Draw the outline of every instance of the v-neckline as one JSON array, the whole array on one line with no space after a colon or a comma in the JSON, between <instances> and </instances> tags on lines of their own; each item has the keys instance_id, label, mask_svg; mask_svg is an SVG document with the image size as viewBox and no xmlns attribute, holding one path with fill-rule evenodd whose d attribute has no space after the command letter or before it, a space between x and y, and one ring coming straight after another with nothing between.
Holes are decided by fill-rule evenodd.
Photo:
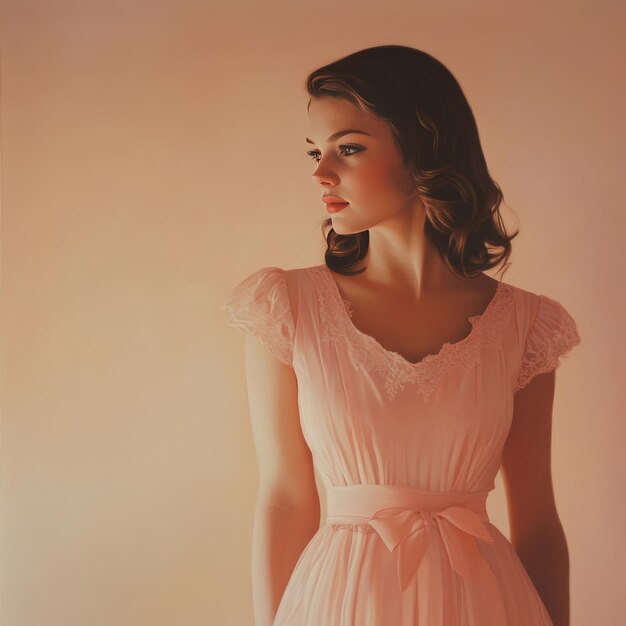
<instances>
[{"instance_id":1,"label":"v-neckline","mask_svg":"<svg viewBox=\"0 0 626 626\"><path fill-rule=\"evenodd\" d=\"M348 300L344 299L332 274L332 270L325 263L321 265L329 281L335 304L337 304L346 326L354 335L369 343L382 353L397 360L402 364L410 368L417 369L443 357L448 351L459 349L475 340L477 334L502 296L506 284L501 281L497 281L496 291L481 314L470 316L467 321L471 324L471 330L465 337L455 342L444 342L437 352L428 354L416 362L410 361L398 352L385 348L377 339L356 327L346 307L351 304Z\"/></svg>"}]
</instances>

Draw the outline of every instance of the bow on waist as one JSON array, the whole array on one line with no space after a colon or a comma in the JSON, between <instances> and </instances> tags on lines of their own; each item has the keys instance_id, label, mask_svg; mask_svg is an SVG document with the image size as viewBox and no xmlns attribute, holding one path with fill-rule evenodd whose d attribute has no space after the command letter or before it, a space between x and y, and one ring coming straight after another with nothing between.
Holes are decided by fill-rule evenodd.
<instances>
[{"instance_id":1,"label":"bow on waist","mask_svg":"<svg viewBox=\"0 0 626 626\"><path fill-rule=\"evenodd\" d=\"M395 485L351 485L327 487L327 517L359 524L365 520L378 534L389 551L397 553L397 570L400 589L404 592L425 558L430 540L438 540L435 533L440 534L452 568L466 580L471 581L471 596L468 600L475 623L481 626L502 626L508 619L500 582L489 563L481 553L477 541L493 544L494 540L485 523L489 521L485 506L489 491L471 492L436 492ZM450 601L444 588L436 584L428 584L431 623L443 623L446 603Z\"/></svg>"},{"instance_id":2,"label":"bow on waist","mask_svg":"<svg viewBox=\"0 0 626 626\"><path fill-rule=\"evenodd\" d=\"M444 509L436 511L417 510L395 507L378 510L367 522L374 528L390 551L397 549L398 578L401 590L404 591L415 574L427 548L433 532L440 532L453 569L467 580L478 583L487 573L484 567L489 567L482 556L476 543L476 538L488 543L493 543L493 539L481 519L472 509L462 506L450 506Z\"/></svg>"},{"instance_id":3,"label":"bow on waist","mask_svg":"<svg viewBox=\"0 0 626 626\"><path fill-rule=\"evenodd\" d=\"M493 577L493 571L480 552L476 540L493 543L493 539L484 522L489 520L485 507L488 491L474 492L436 492L395 485L363 485L333 486L327 489L327 517L356 517L358 522L364 519L379 534L389 551L397 551L397 565L400 587L403 592L417 571L435 531L440 533L453 569L466 580L475 582Z\"/></svg>"}]
</instances>

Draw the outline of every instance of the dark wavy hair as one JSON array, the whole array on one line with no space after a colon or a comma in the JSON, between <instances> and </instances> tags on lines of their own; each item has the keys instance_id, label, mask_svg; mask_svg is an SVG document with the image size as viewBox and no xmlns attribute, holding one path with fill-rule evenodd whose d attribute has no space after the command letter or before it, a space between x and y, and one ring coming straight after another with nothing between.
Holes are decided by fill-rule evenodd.
<instances>
[{"instance_id":1,"label":"dark wavy hair","mask_svg":"<svg viewBox=\"0 0 626 626\"><path fill-rule=\"evenodd\" d=\"M415 183L416 191L426 210L425 236L435 245L447 266L460 275L474 277L484 270L502 263L506 269L511 251L511 241L520 231L508 236L499 211L504 194L488 172L474 115L457 80L443 64L427 53L414 48L397 45L382 45L358 51L315 70L306 79L307 93L313 97L333 97L349 100L367 114L378 116L388 123L403 160ZM332 221L329 217L322 225L322 233L326 241L325 262L330 269L344 275L360 274L365 268L358 270L353 267L366 255L369 243L369 231L346 235L337 234L332 227Z\"/></svg>"}]
</instances>

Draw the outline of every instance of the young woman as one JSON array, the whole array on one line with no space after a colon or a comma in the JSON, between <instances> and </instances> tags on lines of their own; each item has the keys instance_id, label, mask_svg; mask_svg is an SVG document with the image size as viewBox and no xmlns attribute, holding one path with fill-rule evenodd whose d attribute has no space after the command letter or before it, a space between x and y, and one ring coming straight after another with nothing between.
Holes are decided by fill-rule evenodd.
<instances>
[{"instance_id":1,"label":"young woman","mask_svg":"<svg viewBox=\"0 0 626 626\"><path fill-rule=\"evenodd\" d=\"M249 404L260 470L260 484L253 534L253 596L257 626L565 626L569 623L568 550L554 501L550 465L551 416L558 360L580 341L574 320L558 301L486 276L485 271L507 261L516 232L508 236L498 212L503 195L488 173L474 117L458 82L434 57L413 48L389 45L362 50L319 69L308 77L309 108L308 153L316 163L313 175L329 214L324 264L296 269L262 267L238 284L221 307L230 310L228 323L246 334L246 364ZM511 542L490 522L484 504L501 468L507 492ZM314 468L325 486L326 516L322 526Z\"/></svg>"}]
</instances>

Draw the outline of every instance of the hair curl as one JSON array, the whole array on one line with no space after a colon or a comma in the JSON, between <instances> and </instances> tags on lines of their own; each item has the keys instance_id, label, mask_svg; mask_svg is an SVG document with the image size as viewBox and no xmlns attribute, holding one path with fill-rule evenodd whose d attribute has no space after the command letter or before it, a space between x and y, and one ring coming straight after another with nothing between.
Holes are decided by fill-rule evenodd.
<instances>
[{"instance_id":1,"label":"hair curl","mask_svg":"<svg viewBox=\"0 0 626 626\"><path fill-rule=\"evenodd\" d=\"M511 251L511 241L520 231L508 236L499 209L504 193L490 176L481 146L476 122L469 104L457 80L443 64L427 53L414 48L397 45L383 45L360 50L315 70L305 80L309 96L343 98L353 103L368 115L376 115L388 123L403 160L414 181L416 192L424 204L426 215L424 234L437 248L447 266L460 275L473 278L482 271L503 263L506 269ZM322 223L322 233L326 241L325 262L331 270L346 275L362 273L353 267L366 255L369 243L369 231L346 235L337 234L332 228L332 221L329 217Z\"/></svg>"}]
</instances>

